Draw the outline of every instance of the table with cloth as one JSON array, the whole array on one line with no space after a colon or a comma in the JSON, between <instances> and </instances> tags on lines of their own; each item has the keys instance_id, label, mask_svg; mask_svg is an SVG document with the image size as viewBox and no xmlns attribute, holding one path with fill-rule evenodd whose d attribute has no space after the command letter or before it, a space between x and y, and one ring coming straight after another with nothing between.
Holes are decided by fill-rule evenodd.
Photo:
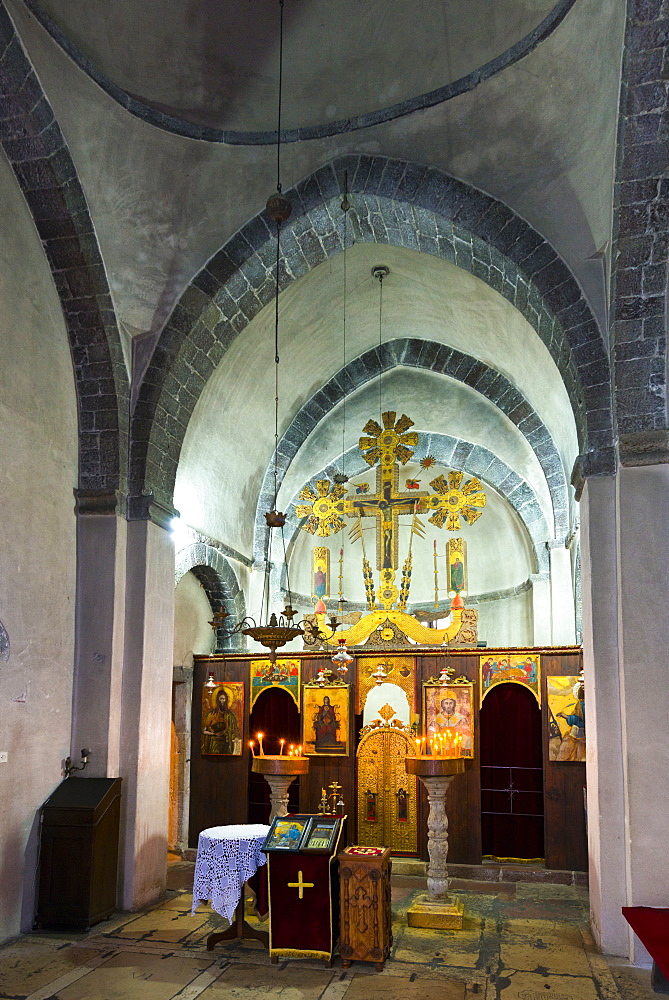
<instances>
[{"instance_id":1,"label":"table with cloth","mask_svg":"<svg viewBox=\"0 0 669 1000\"><path fill-rule=\"evenodd\" d=\"M248 881L256 895L258 913L262 916L267 912L266 865L267 858L260 848L269 830L268 826L261 824L240 824L208 828L199 834L194 877L192 910L193 914L201 903L210 901L214 910L230 922L231 926L227 930L210 935L206 946L210 951L217 942L243 937L257 939L268 945L268 933L251 927L244 919L243 886Z\"/></svg>"}]
</instances>

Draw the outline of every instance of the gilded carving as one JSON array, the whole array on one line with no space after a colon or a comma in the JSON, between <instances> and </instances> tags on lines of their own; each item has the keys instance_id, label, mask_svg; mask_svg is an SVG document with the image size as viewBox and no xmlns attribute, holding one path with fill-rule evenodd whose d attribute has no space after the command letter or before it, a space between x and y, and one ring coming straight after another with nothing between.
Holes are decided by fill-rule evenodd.
<instances>
[{"instance_id":1,"label":"gilded carving","mask_svg":"<svg viewBox=\"0 0 669 1000\"><path fill-rule=\"evenodd\" d=\"M416 662L414 656L399 655L358 657L357 661L358 679L358 699L357 712L362 713L369 691L376 686L375 672L381 665L386 675L385 680L399 686L405 693L412 711L416 711L415 679Z\"/></svg>"},{"instance_id":2,"label":"gilded carving","mask_svg":"<svg viewBox=\"0 0 669 1000\"><path fill-rule=\"evenodd\" d=\"M377 724L367 727L358 748L358 844L363 845L387 845L394 851L413 853L417 850L417 778L406 773L405 757L415 751L413 730L398 726Z\"/></svg>"}]
</instances>

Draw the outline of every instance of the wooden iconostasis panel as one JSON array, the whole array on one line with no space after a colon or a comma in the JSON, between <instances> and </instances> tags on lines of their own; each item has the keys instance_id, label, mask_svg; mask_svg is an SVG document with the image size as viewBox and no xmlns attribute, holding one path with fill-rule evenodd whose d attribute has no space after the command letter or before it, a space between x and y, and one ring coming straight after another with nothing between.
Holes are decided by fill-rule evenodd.
<instances>
[{"instance_id":1,"label":"wooden iconostasis panel","mask_svg":"<svg viewBox=\"0 0 669 1000\"><path fill-rule=\"evenodd\" d=\"M199 831L211 826L259 820L257 803L252 818L249 813L249 740L254 734L249 732L249 662L259 656L221 654L208 657L194 657L189 844L195 848ZM571 870L587 870L584 800L585 764L580 762L556 762L548 760L548 738L546 677L550 675L578 675L582 665L582 651L574 648L536 650L541 656L545 847L546 867ZM453 781L446 796L449 821L449 862L455 864L481 864L481 774L480 770L478 669L481 649L416 654L417 705L422 713L421 684L438 675L445 662L475 684L476 719L474 757L464 774ZM322 789L337 781L341 787L348 817L348 841L355 842L357 823L356 753L363 716L355 714L356 667L352 663L348 678L352 685L349 721L349 756L310 756L310 771L292 785L291 805L303 812L318 812ZM210 670L216 681L243 681L245 688L245 716L242 757L200 755L202 687ZM427 795L419 783L418 804L418 856L427 861ZM302 683L314 679L319 668L331 666L328 655L287 654L302 661ZM266 752L276 752L276 748L266 746Z\"/></svg>"}]
</instances>

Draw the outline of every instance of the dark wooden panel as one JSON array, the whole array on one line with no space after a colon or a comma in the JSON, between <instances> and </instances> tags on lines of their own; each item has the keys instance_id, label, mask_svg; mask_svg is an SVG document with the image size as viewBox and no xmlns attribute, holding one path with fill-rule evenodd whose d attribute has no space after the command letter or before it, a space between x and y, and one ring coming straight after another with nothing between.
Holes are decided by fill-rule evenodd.
<instances>
[{"instance_id":1,"label":"dark wooden panel","mask_svg":"<svg viewBox=\"0 0 669 1000\"><path fill-rule=\"evenodd\" d=\"M583 791L586 781L585 762L560 762L548 760L548 710L546 693L547 687L546 678L551 675L579 675L582 665L582 654L556 654L544 653L542 657L542 699L544 774L545 852L545 860L547 868L556 869L586 871L588 866L587 842Z\"/></svg>"},{"instance_id":2,"label":"dark wooden panel","mask_svg":"<svg viewBox=\"0 0 669 1000\"><path fill-rule=\"evenodd\" d=\"M449 825L449 842L448 859L451 864L478 864L481 860L480 777L478 737L478 715L477 688L475 684L474 699L475 736L474 756L463 775L456 776L452 782L446 797L446 806ZM439 675L444 665L453 667L456 676L464 675L470 680L476 681L478 665L478 656L475 652L445 651L418 655L417 682L421 684ZM421 783L419 795L419 856L424 860L428 860L427 841L427 820L429 811L426 792ZM422 719L422 702L420 708Z\"/></svg>"},{"instance_id":3,"label":"dark wooden panel","mask_svg":"<svg viewBox=\"0 0 669 1000\"><path fill-rule=\"evenodd\" d=\"M336 780L342 787L342 795L345 806L345 812L348 817L347 828L347 837L354 837L356 828L356 803L355 756L357 747L359 726L355 714L355 680L356 672L352 663L345 680L349 681L350 687L348 745L349 751L348 757L319 755L310 755L309 773L300 779L300 810L309 813L318 812L323 787L329 792L328 786ZM304 672L311 672L313 678L320 667L332 666L330 659L312 660L313 667ZM347 846L342 842L341 847Z\"/></svg>"},{"instance_id":4,"label":"dark wooden panel","mask_svg":"<svg viewBox=\"0 0 669 1000\"><path fill-rule=\"evenodd\" d=\"M253 656L240 657L222 656L195 659L193 698L193 740L191 760L190 844L196 847L198 831L212 825L247 822L249 751L248 753L249 661ZM447 797L449 821L449 862L475 865L481 862L480 764L478 701L478 666L481 650L467 650L421 653L411 649L417 660L416 685L439 674L444 663L454 667L456 676L463 674L475 682L475 755L465 774L454 779ZM546 830L546 863L549 867L583 870L587 865L587 857L583 803L584 764L547 762L547 728L544 723L544 783ZM202 757L199 753L202 686L210 669L216 680L240 680L244 682L247 701L243 757ZM342 785L347 814L349 837L354 839L356 828L356 751L363 718L354 716L356 672L352 663L347 679L351 682L350 753L348 757L311 757L310 773L299 780L299 810L306 812L317 812L322 788L335 781ZM579 649L537 650L542 655L542 674L579 674L582 658ZM314 679L319 666L330 666L329 655L300 654L303 681ZM427 801L422 785L419 797L419 857L427 859ZM542 698L545 724L546 702L544 679ZM295 783L292 802L297 800Z\"/></svg>"},{"instance_id":5,"label":"dark wooden panel","mask_svg":"<svg viewBox=\"0 0 669 1000\"><path fill-rule=\"evenodd\" d=\"M213 826L242 823L247 823L249 749L249 676L248 659L241 660L214 657L205 659L196 658L194 662L192 708L191 778L189 822L189 846L197 847L199 831ZM242 751L242 756L222 756L200 755L200 743L202 708L202 688L210 670L216 681L244 681L245 711Z\"/></svg>"}]
</instances>

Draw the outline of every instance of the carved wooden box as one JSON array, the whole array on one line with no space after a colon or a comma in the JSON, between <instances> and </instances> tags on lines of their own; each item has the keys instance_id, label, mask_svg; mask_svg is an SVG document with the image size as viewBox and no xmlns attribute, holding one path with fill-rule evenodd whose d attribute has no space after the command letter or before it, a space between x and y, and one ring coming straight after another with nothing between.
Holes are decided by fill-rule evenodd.
<instances>
[{"instance_id":1,"label":"carved wooden box","mask_svg":"<svg viewBox=\"0 0 669 1000\"><path fill-rule=\"evenodd\" d=\"M377 970L381 970L392 946L390 877L391 873L390 848L365 846L351 846L338 855L340 883L340 953L343 967L348 968L354 960L374 962Z\"/></svg>"}]
</instances>

